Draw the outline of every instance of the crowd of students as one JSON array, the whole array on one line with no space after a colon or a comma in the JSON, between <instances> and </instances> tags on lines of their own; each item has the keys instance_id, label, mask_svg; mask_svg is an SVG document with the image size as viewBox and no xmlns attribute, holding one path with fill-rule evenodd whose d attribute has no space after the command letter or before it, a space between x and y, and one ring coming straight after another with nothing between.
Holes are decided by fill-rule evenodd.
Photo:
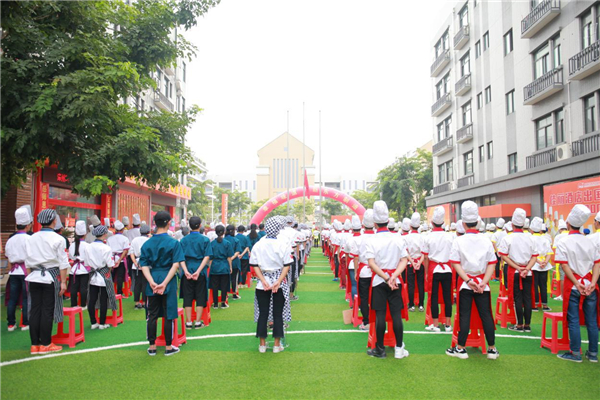
<instances>
[{"instance_id":1,"label":"crowd of students","mask_svg":"<svg viewBox=\"0 0 600 400\"><path fill-rule=\"evenodd\" d=\"M532 311L549 311L547 287L548 273L557 265L556 277L561 283L561 295L554 298L563 302L563 310L568 326L571 350L558 355L562 360L582 362L580 324L585 321L590 345L584 356L591 362L597 362L599 314L598 278L600 274L600 211L594 218L594 234L584 234L583 226L592 214L585 205L575 205L566 220L559 220L559 231L553 239L541 218L535 217L530 221L524 209L516 208L509 223L500 217L495 224L484 224L475 203L468 200L461 205L461 220L446 226L444 207L435 207L429 226L417 212L397 223L390 217L386 203L378 200L364 215L362 221L356 216L342 223L336 220L320 232L324 255L329 258L333 272L342 289L351 284L352 299L358 293L358 301L354 303L363 315L359 330L370 330L370 323L375 323L376 345L367 351L370 356L386 358L384 343L388 309L396 342L395 358L403 358L409 355L404 343L402 318L417 310L414 288L418 288L418 312L426 311L425 296L427 291L431 324L425 326L425 330L435 332L452 332L452 306L456 303L457 345L446 350L447 355L463 359L469 358L465 348L470 328L472 307L476 307L488 345L487 359L496 359L500 355L495 346L495 326L491 305L490 280L500 280L508 295L510 307L515 309L516 323L508 328L516 332L530 332ZM440 304L444 305L445 324L439 325ZM370 317L370 310L374 310L375 320ZM584 321L580 320L580 308Z\"/></svg>"}]
</instances>

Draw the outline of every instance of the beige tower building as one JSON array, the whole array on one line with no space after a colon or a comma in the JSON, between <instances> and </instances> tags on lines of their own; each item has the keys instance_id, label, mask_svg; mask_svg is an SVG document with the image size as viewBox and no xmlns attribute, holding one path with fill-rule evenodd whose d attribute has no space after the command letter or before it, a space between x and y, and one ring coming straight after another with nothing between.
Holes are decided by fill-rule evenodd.
<instances>
[{"instance_id":1,"label":"beige tower building","mask_svg":"<svg viewBox=\"0 0 600 400\"><path fill-rule=\"evenodd\" d=\"M315 152L291 134L285 132L263 147L258 150L259 163L257 169L257 197L258 201L267 200L276 195L286 191L288 187L290 188L302 187L304 183L303 163L305 165L307 172L309 184L313 186L314 182L314 160Z\"/></svg>"}]
</instances>

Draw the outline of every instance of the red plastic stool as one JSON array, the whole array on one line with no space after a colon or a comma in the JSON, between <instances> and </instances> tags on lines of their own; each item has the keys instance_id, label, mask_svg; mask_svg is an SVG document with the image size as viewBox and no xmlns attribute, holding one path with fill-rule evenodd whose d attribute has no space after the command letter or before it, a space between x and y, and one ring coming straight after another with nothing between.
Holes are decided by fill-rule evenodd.
<instances>
[{"instance_id":1,"label":"red plastic stool","mask_svg":"<svg viewBox=\"0 0 600 400\"><path fill-rule=\"evenodd\" d=\"M117 293L116 298L118 302L118 308L117 312L111 309L107 310L106 323L107 323L116 328L118 324L124 323L123 313L123 309L122 300L123 296ZM96 319L99 324L99 309L96 309L95 312Z\"/></svg>"},{"instance_id":2,"label":"red plastic stool","mask_svg":"<svg viewBox=\"0 0 600 400\"><path fill-rule=\"evenodd\" d=\"M209 308L213 303L213 289L210 289L209 292L209 299L207 303L207 308ZM228 295L225 302L228 306L228 302L229 296ZM218 299L221 300L221 297ZM219 305L221 302L219 301Z\"/></svg>"},{"instance_id":3,"label":"red plastic stool","mask_svg":"<svg viewBox=\"0 0 600 400\"><path fill-rule=\"evenodd\" d=\"M357 326L361 325L362 321L359 317L359 315L360 299L358 295L354 296L353 306L354 304L352 315L352 323L354 327L359 327Z\"/></svg>"},{"instance_id":4,"label":"red plastic stool","mask_svg":"<svg viewBox=\"0 0 600 400\"><path fill-rule=\"evenodd\" d=\"M52 342L56 344L63 344L67 345L71 348L75 347L78 342L85 342L83 314L81 307L63 307L63 313L64 317L69 317L68 332L64 332L64 326L63 322L59 322L57 326L57 333L52 336ZM79 332L76 332L75 325L75 321L76 315L79 315Z\"/></svg>"},{"instance_id":5,"label":"red plastic stool","mask_svg":"<svg viewBox=\"0 0 600 400\"><path fill-rule=\"evenodd\" d=\"M469 335L468 335L465 347L472 347L481 348L483 354L487 353L485 337L480 317L477 309L474 302L471 310L470 331ZM457 346L458 333L460 329L460 325L458 319L455 314L454 321L454 326L452 338L452 347Z\"/></svg>"},{"instance_id":6,"label":"red plastic stool","mask_svg":"<svg viewBox=\"0 0 600 400\"><path fill-rule=\"evenodd\" d=\"M19 326L21 328L25 327L26 325L23 324L23 316L22 307L20 307L21 311Z\"/></svg>"},{"instance_id":7,"label":"red plastic stool","mask_svg":"<svg viewBox=\"0 0 600 400\"><path fill-rule=\"evenodd\" d=\"M516 324L516 317L514 309L514 305L510 302L508 297L498 297L497 299L495 316L494 319L494 323L497 324L500 322L501 328L507 328L509 323Z\"/></svg>"},{"instance_id":8,"label":"red plastic stool","mask_svg":"<svg viewBox=\"0 0 600 400\"><path fill-rule=\"evenodd\" d=\"M438 293L438 301L440 312L438 318L439 323L446 324L445 310L443 296L441 296L441 289ZM428 292L427 303L425 321L425 325L428 326L433 323L433 319L431 313L431 294ZM447 322L450 324L450 321Z\"/></svg>"},{"instance_id":9,"label":"red plastic stool","mask_svg":"<svg viewBox=\"0 0 600 400\"><path fill-rule=\"evenodd\" d=\"M557 280L555 276L552 280L551 287L551 296L556 297L560 296L561 295L560 280Z\"/></svg>"},{"instance_id":10,"label":"red plastic stool","mask_svg":"<svg viewBox=\"0 0 600 400\"><path fill-rule=\"evenodd\" d=\"M205 326L209 326L211 322L210 308L211 304L210 298L207 302L207 306L203 308L202 314L201 318ZM191 316L191 322L195 322L196 320L197 315L196 308L196 300L194 300L193 299L191 309L192 307Z\"/></svg>"},{"instance_id":11,"label":"red plastic stool","mask_svg":"<svg viewBox=\"0 0 600 400\"><path fill-rule=\"evenodd\" d=\"M252 273L250 272L248 272L246 276L246 284L248 288L250 288L252 283Z\"/></svg>"},{"instance_id":12,"label":"red plastic stool","mask_svg":"<svg viewBox=\"0 0 600 400\"><path fill-rule=\"evenodd\" d=\"M185 326L185 314L183 308L178 308L178 318L173 320L173 332L172 345L178 347L183 344L187 343L187 338ZM162 327L161 330L161 335L156 339L155 344L158 346L166 346L166 341L164 333L164 317L160 317ZM179 320L180 324L177 324Z\"/></svg>"},{"instance_id":13,"label":"red plastic stool","mask_svg":"<svg viewBox=\"0 0 600 400\"><path fill-rule=\"evenodd\" d=\"M393 322L388 305L386 313L387 330L384 337L384 346L394 347L396 344L395 334L391 328ZM369 319L368 347L375 348L377 339L375 326L376 324L376 312L370 308ZM407 298L408 300L407 283L401 283L402 287L402 294L404 306L401 312L401 316L405 321L409 321L408 305Z\"/></svg>"},{"instance_id":14,"label":"red plastic stool","mask_svg":"<svg viewBox=\"0 0 600 400\"><path fill-rule=\"evenodd\" d=\"M570 349L569 344L569 335L567 321L563 317L563 312L544 312L544 313L540 348L549 348L552 354L556 354L560 351ZM552 330L551 337L546 337L546 323L548 318L552 321ZM558 338L558 323L562 322L562 337Z\"/></svg>"}]
</instances>

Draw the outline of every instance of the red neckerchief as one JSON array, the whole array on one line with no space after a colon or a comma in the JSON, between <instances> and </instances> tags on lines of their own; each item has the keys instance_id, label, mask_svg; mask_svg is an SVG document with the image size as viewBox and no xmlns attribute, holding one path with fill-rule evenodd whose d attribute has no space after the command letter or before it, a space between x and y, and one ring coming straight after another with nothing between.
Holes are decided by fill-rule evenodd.
<instances>
[{"instance_id":1,"label":"red neckerchief","mask_svg":"<svg viewBox=\"0 0 600 400\"><path fill-rule=\"evenodd\" d=\"M469 229L465 232L467 233L472 234L479 234L479 231L476 229Z\"/></svg>"},{"instance_id":2,"label":"red neckerchief","mask_svg":"<svg viewBox=\"0 0 600 400\"><path fill-rule=\"evenodd\" d=\"M379 228L377 229L377 233L384 232L389 232L389 231L387 227L382 227L384 228Z\"/></svg>"},{"instance_id":3,"label":"red neckerchief","mask_svg":"<svg viewBox=\"0 0 600 400\"><path fill-rule=\"evenodd\" d=\"M408 232L404 231L402 232L402 236L408 235Z\"/></svg>"},{"instance_id":4,"label":"red neckerchief","mask_svg":"<svg viewBox=\"0 0 600 400\"><path fill-rule=\"evenodd\" d=\"M523 233L523 230L522 229L514 228L513 229L513 233Z\"/></svg>"},{"instance_id":5,"label":"red neckerchief","mask_svg":"<svg viewBox=\"0 0 600 400\"><path fill-rule=\"evenodd\" d=\"M376 233L372 230L366 230L362 233L365 234L373 234Z\"/></svg>"},{"instance_id":6,"label":"red neckerchief","mask_svg":"<svg viewBox=\"0 0 600 400\"><path fill-rule=\"evenodd\" d=\"M434 227L432 231L435 232L444 231L442 228Z\"/></svg>"},{"instance_id":7,"label":"red neckerchief","mask_svg":"<svg viewBox=\"0 0 600 400\"><path fill-rule=\"evenodd\" d=\"M581 232L576 230L571 230L570 232L569 230L569 235L574 234L581 234Z\"/></svg>"},{"instance_id":8,"label":"red neckerchief","mask_svg":"<svg viewBox=\"0 0 600 400\"><path fill-rule=\"evenodd\" d=\"M360 232L354 232L353 235L353 237L356 237L361 235Z\"/></svg>"},{"instance_id":9,"label":"red neckerchief","mask_svg":"<svg viewBox=\"0 0 600 400\"><path fill-rule=\"evenodd\" d=\"M417 233L418 234L419 233L418 230L412 230L408 233L411 234Z\"/></svg>"}]
</instances>

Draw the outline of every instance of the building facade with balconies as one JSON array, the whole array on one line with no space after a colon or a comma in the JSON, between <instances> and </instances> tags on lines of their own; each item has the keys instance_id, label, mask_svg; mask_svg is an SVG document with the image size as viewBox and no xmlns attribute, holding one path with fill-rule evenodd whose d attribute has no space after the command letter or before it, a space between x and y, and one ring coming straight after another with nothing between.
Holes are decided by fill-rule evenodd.
<instances>
[{"instance_id":1,"label":"building facade with balconies","mask_svg":"<svg viewBox=\"0 0 600 400\"><path fill-rule=\"evenodd\" d=\"M523 205L533 216L548 213L549 200L544 197L546 187L560 183L592 180L591 189L596 212L600 206L600 65L600 1L538 0L519 2L504 0L500 2L468 0L456 3L453 10L432 38L433 60L431 67L432 93L434 189L427 199L427 206L447 205L456 212L455 219L460 218L458 205L466 200L473 200L485 208L483 214L487 220L508 216L511 208L495 206L502 204Z\"/></svg>"}]
</instances>

